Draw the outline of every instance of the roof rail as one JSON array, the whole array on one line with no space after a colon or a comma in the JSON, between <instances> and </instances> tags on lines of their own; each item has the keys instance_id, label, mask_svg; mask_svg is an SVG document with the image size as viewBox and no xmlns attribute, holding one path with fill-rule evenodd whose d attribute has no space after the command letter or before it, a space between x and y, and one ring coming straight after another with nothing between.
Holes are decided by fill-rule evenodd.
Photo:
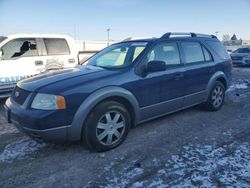
<instances>
[{"instance_id":1,"label":"roof rail","mask_svg":"<svg viewBox=\"0 0 250 188\"><path fill-rule=\"evenodd\" d=\"M172 33L173 32L167 32L169 33L165 33L161 38L170 38L172 36L181 36L196 37L203 37L214 38L218 38L214 35L203 34L190 32L191 33L180 33L176 32Z\"/></svg>"},{"instance_id":2,"label":"roof rail","mask_svg":"<svg viewBox=\"0 0 250 188\"><path fill-rule=\"evenodd\" d=\"M121 41L125 41L138 40L149 39L153 39L156 37L129 37Z\"/></svg>"},{"instance_id":3,"label":"roof rail","mask_svg":"<svg viewBox=\"0 0 250 188\"><path fill-rule=\"evenodd\" d=\"M199 33L195 33L196 35L196 37L203 37L214 38L218 38L214 35L204 34Z\"/></svg>"}]
</instances>

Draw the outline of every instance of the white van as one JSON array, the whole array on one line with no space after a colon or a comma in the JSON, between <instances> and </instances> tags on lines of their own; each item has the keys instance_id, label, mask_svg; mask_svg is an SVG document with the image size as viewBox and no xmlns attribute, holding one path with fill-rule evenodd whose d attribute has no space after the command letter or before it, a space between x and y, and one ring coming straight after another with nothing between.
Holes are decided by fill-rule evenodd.
<instances>
[{"instance_id":1,"label":"white van","mask_svg":"<svg viewBox=\"0 0 250 188\"><path fill-rule=\"evenodd\" d=\"M77 56L79 52L75 48L74 42L73 38L68 36L56 35L47 34L49 35L25 34L18 34L5 37L0 37L0 98L8 97L15 86L17 82L25 78L33 76L47 70L64 68L67 67L74 67L78 62Z\"/></svg>"}]
</instances>

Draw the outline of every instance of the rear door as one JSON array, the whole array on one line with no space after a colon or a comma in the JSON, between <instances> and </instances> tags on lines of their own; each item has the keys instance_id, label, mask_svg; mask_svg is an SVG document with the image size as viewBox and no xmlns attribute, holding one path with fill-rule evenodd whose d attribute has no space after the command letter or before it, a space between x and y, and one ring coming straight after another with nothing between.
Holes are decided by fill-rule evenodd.
<instances>
[{"instance_id":1,"label":"rear door","mask_svg":"<svg viewBox=\"0 0 250 188\"><path fill-rule=\"evenodd\" d=\"M193 41L189 40L191 41L182 41L180 42L180 46L182 54L182 58L184 62L185 70L184 78L185 86L185 93L184 106L189 106L203 102L205 99L205 91L209 80L213 74L214 74L215 70L213 59L211 54L206 47L201 44L201 43L197 41Z\"/></svg>"}]
</instances>

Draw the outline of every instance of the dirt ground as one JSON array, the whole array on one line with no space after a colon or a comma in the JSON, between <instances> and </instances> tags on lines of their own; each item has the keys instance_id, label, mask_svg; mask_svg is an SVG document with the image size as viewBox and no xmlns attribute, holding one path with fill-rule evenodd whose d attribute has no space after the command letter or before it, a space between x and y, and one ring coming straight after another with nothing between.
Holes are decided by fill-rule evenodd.
<instances>
[{"instance_id":1,"label":"dirt ground","mask_svg":"<svg viewBox=\"0 0 250 188\"><path fill-rule=\"evenodd\" d=\"M11 124L7 124L3 117L2 105L5 101L1 101L0 109L0 187L119 187L250 187L250 68L233 68L233 83L227 94L223 108L217 112L207 112L199 107L195 107L142 124L131 130L125 142L119 147L111 151L100 153L89 152L80 142L59 145L42 143L37 143L21 133Z\"/></svg>"}]
</instances>

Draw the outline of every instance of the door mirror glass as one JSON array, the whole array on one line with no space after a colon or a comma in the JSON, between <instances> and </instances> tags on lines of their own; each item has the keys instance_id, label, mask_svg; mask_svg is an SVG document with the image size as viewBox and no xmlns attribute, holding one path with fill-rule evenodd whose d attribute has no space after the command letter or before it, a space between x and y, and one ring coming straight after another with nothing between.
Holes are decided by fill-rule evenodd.
<instances>
[{"instance_id":1,"label":"door mirror glass","mask_svg":"<svg viewBox=\"0 0 250 188\"><path fill-rule=\"evenodd\" d=\"M164 61L159 61L156 60L148 62L146 70L148 71L146 72L155 72L162 71L166 70L166 65Z\"/></svg>"}]
</instances>

